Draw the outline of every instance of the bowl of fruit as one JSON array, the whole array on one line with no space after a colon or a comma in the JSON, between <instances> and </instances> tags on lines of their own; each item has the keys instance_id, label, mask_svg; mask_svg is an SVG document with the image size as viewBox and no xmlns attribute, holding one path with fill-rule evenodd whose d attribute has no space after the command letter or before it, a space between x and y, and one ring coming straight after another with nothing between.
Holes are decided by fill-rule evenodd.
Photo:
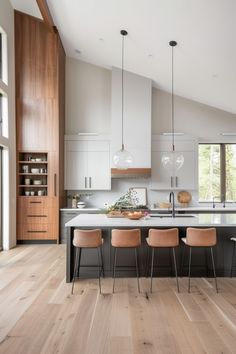
<instances>
[{"instance_id":1,"label":"bowl of fruit","mask_svg":"<svg viewBox=\"0 0 236 354\"><path fill-rule=\"evenodd\" d=\"M127 218L131 219L132 220L138 220L144 216L142 212L140 211L133 211L135 212L131 212L127 213Z\"/></svg>"}]
</instances>

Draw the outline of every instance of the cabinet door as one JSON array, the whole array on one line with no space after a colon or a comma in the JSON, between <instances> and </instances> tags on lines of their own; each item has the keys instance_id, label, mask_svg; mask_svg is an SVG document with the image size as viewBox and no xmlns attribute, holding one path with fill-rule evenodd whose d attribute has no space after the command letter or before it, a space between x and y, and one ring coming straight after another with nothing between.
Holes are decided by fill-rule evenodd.
<instances>
[{"instance_id":1,"label":"cabinet door","mask_svg":"<svg viewBox=\"0 0 236 354\"><path fill-rule=\"evenodd\" d=\"M88 184L87 171L88 166L87 161L88 154L87 152L79 151L66 151L65 156L65 189L68 190L75 190L79 189L81 190L85 189Z\"/></svg>"},{"instance_id":2,"label":"cabinet door","mask_svg":"<svg viewBox=\"0 0 236 354\"><path fill-rule=\"evenodd\" d=\"M195 153L192 151L188 152L184 151L186 152L182 152L182 153L184 157L184 163L182 167L183 168L181 168L175 172L175 181L174 181L176 190L177 189L195 189L196 187L197 181L195 161Z\"/></svg>"},{"instance_id":3,"label":"cabinet door","mask_svg":"<svg viewBox=\"0 0 236 354\"><path fill-rule=\"evenodd\" d=\"M91 151L89 152L88 153L88 187L89 189L98 190L110 190L111 188L111 174L109 158L109 152L105 151Z\"/></svg>"},{"instance_id":4,"label":"cabinet door","mask_svg":"<svg viewBox=\"0 0 236 354\"><path fill-rule=\"evenodd\" d=\"M153 189L160 189L167 190L173 187L174 180L173 176L173 172L172 169L165 169L162 165L162 157L165 153L166 152L153 151L152 154L152 168L151 183L150 188Z\"/></svg>"}]
</instances>

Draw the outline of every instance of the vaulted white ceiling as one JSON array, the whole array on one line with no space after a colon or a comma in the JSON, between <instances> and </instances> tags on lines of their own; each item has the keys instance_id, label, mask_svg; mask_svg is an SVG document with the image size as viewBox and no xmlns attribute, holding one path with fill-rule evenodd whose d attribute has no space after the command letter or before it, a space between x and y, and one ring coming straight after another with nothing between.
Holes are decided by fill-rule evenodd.
<instances>
[{"instance_id":1,"label":"vaulted white ceiling","mask_svg":"<svg viewBox=\"0 0 236 354\"><path fill-rule=\"evenodd\" d=\"M175 50L175 94L231 112L236 113L236 48L235 44L236 22L236 0L98 0L48 0L48 4L55 23L60 33L67 55L79 59L108 68L121 66L121 40L120 29L126 29L129 33L125 43L125 69L152 79L154 86L170 92L171 82L171 50L168 44L169 40L175 40L179 43ZM25 11L37 16L34 8L36 1L22 0L11 0L14 7ZM80 54L76 53L75 49L80 50Z\"/></svg>"}]
</instances>

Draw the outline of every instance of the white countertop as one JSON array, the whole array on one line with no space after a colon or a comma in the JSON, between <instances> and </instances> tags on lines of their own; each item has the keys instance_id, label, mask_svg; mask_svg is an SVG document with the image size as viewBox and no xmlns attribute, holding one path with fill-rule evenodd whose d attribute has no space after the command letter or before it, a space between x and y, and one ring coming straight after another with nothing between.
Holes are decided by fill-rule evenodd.
<instances>
[{"instance_id":1,"label":"white countertop","mask_svg":"<svg viewBox=\"0 0 236 354\"><path fill-rule=\"evenodd\" d=\"M175 209L177 211L210 211L214 212L218 211L223 211L227 213L227 211L232 212L232 211L236 211L236 206L226 206L225 208L222 206L217 206L214 208L211 206L196 206L184 207L180 207L176 206ZM151 208L148 210L155 211L169 211L172 209L170 208Z\"/></svg>"},{"instance_id":2,"label":"white countertop","mask_svg":"<svg viewBox=\"0 0 236 354\"><path fill-rule=\"evenodd\" d=\"M130 220L127 218L109 218L104 214L81 214L75 217L64 225L70 227L136 227L191 227L189 226L196 227L205 227L215 226L228 227L236 227L236 214L218 214L204 214L196 215L193 217L178 217L174 218L170 217L165 218L163 217L157 217L146 219L143 218L139 220Z\"/></svg>"}]
</instances>

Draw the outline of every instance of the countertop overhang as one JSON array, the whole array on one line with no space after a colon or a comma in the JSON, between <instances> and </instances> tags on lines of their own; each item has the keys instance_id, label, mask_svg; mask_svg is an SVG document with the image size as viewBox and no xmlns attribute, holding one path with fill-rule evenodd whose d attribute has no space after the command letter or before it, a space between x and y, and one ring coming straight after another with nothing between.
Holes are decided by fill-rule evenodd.
<instances>
[{"instance_id":1,"label":"countertop overhang","mask_svg":"<svg viewBox=\"0 0 236 354\"><path fill-rule=\"evenodd\" d=\"M236 214L217 214L204 214L194 215L194 217L178 217L174 218L170 217L149 218L147 219L143 218L139 220L130 220L127 218L109 218L104 214L81 214L75 217L65 224L66 227L101 227L106 228L123 227L133 228L146 227L148 228L153 227L236 227Z\"/></svg>"}]
</instances>

